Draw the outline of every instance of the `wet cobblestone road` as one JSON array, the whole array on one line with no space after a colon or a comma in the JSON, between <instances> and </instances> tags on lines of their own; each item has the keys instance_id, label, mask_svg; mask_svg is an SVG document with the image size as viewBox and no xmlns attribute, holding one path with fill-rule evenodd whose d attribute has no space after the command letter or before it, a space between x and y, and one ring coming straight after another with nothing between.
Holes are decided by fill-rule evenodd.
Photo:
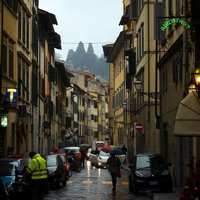
<instances>
[{"instance_id":1,"label":"wet cobblestone road","mask_svg":"<svg viewBox=\"0 0 200 200\"><path fill-rule=\"evenodd\" d=\"M50 189L49 194L43 199L48 200L63 200L70 199L74 200L78 199L89 200L141 200L147 200L151 199L146 193L142 193L137 196L129 192L128 187L128 172L122 168L121 171L122 177L117 179L117 189L115 193L112 192L112 186L110 174L107 169L96 168L91 166L89 161L86 162L86 167L82 169L80 173L74 172L67 182L67 186L60 189Z\"/></svg>"}]
</instances>

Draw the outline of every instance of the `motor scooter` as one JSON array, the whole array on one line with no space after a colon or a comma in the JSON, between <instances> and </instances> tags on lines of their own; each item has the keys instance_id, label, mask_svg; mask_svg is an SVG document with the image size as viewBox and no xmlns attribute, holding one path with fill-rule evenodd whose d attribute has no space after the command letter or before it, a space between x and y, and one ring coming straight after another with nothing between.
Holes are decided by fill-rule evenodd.
<instances>
[{"instance_id":1,"label":"motor scooter","mask_svg":"<svg viewBox=\"0 0 200 200\"><path fill-rule=\"evenodd\" d=\"M15 182L13 182L11 186L8 190L8 196L9 200L30 200L31 198L30 182L30 178L26 173L26 168L25 166L23 170L19 170L15 165Z\"/></svg>"},{"instance_id":2,"label":"motor scooter","mask_svg":"<svg viewBox=\"0 0 200 200\"><path fill-rule=\"evenodd\" d=\"M81 165L79 164L76 158L77 157L69 156L68 155L68 160L71 172L72 171L80 172L82 169Z\"/></svg>"}]
</instances>

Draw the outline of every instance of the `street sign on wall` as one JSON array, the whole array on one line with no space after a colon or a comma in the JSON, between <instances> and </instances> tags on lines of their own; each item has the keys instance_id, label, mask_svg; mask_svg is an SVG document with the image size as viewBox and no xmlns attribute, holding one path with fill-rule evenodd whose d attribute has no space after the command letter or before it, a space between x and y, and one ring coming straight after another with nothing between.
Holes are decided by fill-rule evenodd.
<instances>
[{"instance_id":1,"label":"street sign on wall","mask_svg":"<svg viewBox=\"0 0 200 200\"><path fill-rule=\"evenodd\" d=\"M143 126L142 123L139 122L135 124L135 127L136 131L140 132L141 131L143 130Z\"/></svg>"}]
</instances>

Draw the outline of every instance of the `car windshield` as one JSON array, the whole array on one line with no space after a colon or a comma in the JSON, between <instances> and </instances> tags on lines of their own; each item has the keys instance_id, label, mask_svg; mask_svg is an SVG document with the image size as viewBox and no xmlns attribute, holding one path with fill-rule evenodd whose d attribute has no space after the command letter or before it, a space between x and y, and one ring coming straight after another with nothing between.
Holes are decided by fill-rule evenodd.
<instances>
[{"instance_id":1,"label":"car windshield","mask_svg":"<svg viewBox=\"0 0 200 200\"><path fill-rule=\"evenodd\" d=\"M136 165L136 169L145 168L152 167L160 165L166 164L163 158L161 157L163 156L157 155L148 155L150 156L146 155L148 156L138 156L137 159Z\"/></svg>"},{"instance_id":2,"label":"car windshield","mask_svg":"<svg viewBox=\"0 0 200 200\"><path fill-rule=\"evenodd\" d=\"M50 167L58 165L57 164L57 160L55 156L49 156L45 157L45 158L47 162L47 166Z\"/></svg>"},{"instance_id":3,"label":"car windshield","mask_svg":"<svg viewBox=\"0 0 200 200\"><path fill-rule=\"evenodd\" d=\"M99 156L102 156L109 157L109 154L102 151L100 151Z\"/></svg>"},{"instance_id":4,"label":"car windshield","mask_svg":"<svg viewBox=\"0 0 200 200\"><path fill-rule=\"evenodd\" d=\"M0 176L15 176L15 165L17 168L18 166L19 168L18 163L17 161L5 162L0 161Z\"/></svg>"}]
</instances>

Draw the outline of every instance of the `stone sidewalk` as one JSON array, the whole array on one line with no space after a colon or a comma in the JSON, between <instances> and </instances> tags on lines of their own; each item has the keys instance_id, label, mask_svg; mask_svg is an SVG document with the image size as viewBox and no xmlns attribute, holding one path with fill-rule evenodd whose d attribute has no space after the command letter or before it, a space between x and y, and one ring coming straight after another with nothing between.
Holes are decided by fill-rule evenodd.
<instances>
[{"instance_id":1,"label":"stone sidewalk","mask_svg":"<svg viewBox=\"0 0 200 200\"><path fill-rule=\"evenodd\" d=\"M176 188L173 188L173 192L169 193L162 193L156 192L152 194L151 195L153 199L154 200L179 200L179 195L180 191ZM121 165L121 168L126 170L129 171L130 171L129 167L127 167L131 164L127 164L125 165Z\"/></svg>"}]
</instances>

